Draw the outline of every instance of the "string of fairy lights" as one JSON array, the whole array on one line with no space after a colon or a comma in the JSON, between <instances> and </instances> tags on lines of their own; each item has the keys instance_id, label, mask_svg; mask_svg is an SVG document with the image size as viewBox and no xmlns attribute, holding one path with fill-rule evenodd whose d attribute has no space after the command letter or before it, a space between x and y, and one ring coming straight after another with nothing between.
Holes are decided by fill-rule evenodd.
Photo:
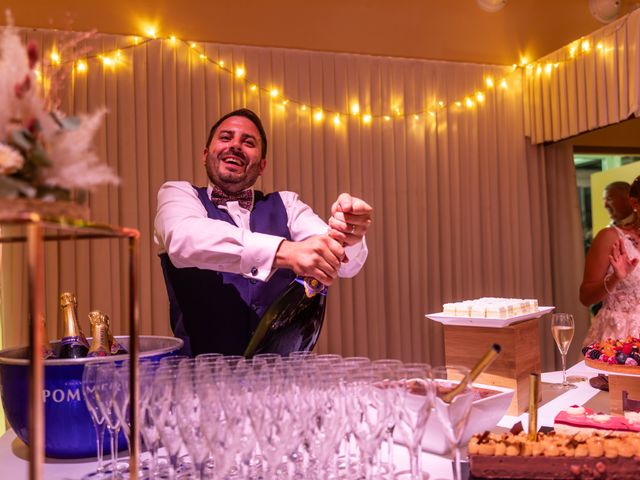
<instances>
[{"instance_id":1,"label":"string of fairy lights","mask_svg":"<svg viewBox=\"0 0 640 480\"><path fill-rule=\"evenodd\" d=\"M181 44L186 46L189 54L197 56L200 60L207 63L219 72L227 75L244 84L249 94L267 94L275 107L283 111L295 107L299 112L311 115L315 122L331 121L338 128L348 119L358 119L365 125L378 121L389 122L395 119L413 118L415 120L426 119L436 119L439 113L448 110L460 111L478 109L487 101L487 97L496 91L509 89L515 82L516 76L524 72L527 77L544 73L549 76L563 63L574 61L579 57L589 55L595 52L602 54L610 53L613 49L606 48L603 40L594 44L588 39L584 37L573 42L564 48L567 57L556 62L540 61L529 63L525 57L521 57L519 63L514 65L502 76L485 76L481 87L452 101L437 100L420 111L410 112L403 111L399 106L391 106L388 112L375 114L355 100L351 102L348 111L340 111L328 109L321 105L306 103L287 95L280 86L262 84L251 80L251 75L244 64L229 64L221 58L211 58L198 43L180 39L174 35L160 36L154 28L148 27L144 36L133 36L130 44L123 47L87 55L80 58L63 59L60 52L54 47L48 55L49 66L54 68L72 64L74 74L81 75L87 74L90 61L94 60L100 62L105 70L113 71L126 62L124 51L143 46L152 42L166 42L169 46L176 47ZM616 33L625 23L621 23L610 35Z\"/></svg>"}]
</instances>

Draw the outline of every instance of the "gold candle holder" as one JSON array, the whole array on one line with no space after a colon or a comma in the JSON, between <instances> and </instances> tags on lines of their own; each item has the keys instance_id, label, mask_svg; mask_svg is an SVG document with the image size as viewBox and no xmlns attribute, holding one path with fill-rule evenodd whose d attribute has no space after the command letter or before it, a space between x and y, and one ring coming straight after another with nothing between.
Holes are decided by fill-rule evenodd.
<instances>
[{"instance_id":1,"label":"gold candle holder","mask_svg":"<svg viewBox=\"0 0 640 480\"><path fill-rule=\"evenodd\" d=\"M539 385L539 374L535 373L530 373L529 396L529 412L528 435L528 440L533 441L537 440L538 407Z\"/></svg>"}]
</instances>

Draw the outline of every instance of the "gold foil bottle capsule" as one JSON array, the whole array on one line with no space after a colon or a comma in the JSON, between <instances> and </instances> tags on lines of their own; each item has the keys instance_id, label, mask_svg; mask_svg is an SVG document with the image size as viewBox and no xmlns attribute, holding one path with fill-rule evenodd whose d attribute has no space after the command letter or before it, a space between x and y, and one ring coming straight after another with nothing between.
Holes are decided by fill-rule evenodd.
<instances>
[{"instance_id":1,"label":"gold foil bottle capsule","mask_svg":"<svg viewBox=\"0 0 640 480\"><path fill-rule=\"evenodd\" d=\"M111 354L114 355L127 354L128 352L122 345L113 335L110 328L110 324L109 317L105 315L105 317L111 350Z\"/></svg>"},{"instance_id":2,"label":"gold foil bottle capsule","mask_svg":"<svg viewBox=\"0 0 640 480\"><path fill-rule=\"evenodd\" d=\"M110 347L108 337L108 329L106 323L100 320L100 312L94 311L89 313L89 319L91 327L91 332L92 340L91 345L87 354L88 357L101 357L110 355Z\"/></svg>"},{"instance_id":3,"label":"gold foil bottle capsule","mask_svg":"<svg viewBox=\"0 0 640 480\"><path fill-rule=\"evenodd\" d=\"M60 305L62 312L62 327L63 335L61 341L61 346L59 354L59 358L77 358L86 357L89 347L89 345L83 333L77 318L77 306L75 297L72 293L66 292L60 295Z\"/></svg>"},{"instance_id":4,"label":"gold foil bottle capsule","mask_svg":"<svg viewBox=\"0 0 640 480\"><path fill-rule=\"evenodd\" d=\"M43 323L42 327L43 333L41 349L43 359L50 359L57 358L55 353L52 348L50 343L46 339L46 323L43 316L42 323Z\"/></svg>"}]
</instances>

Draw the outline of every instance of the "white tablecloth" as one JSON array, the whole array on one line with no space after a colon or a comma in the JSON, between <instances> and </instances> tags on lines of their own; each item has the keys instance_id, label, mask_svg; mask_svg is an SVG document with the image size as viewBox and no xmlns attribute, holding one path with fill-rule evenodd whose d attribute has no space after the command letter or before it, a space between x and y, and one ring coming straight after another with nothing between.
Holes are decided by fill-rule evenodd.
<instances>
[{"instance_id":1,"label":"white tablecloth","mask_svg":"<svg viewBox=\"0 0 640 480\"><path fill-rule=\"evenodd\" d=\"M538 426L553 426L553 420L558 411L572 405L587 405L597 411L609 412L608 394L592 388L587 381L578 383L576 389L561 392L551 389L551 383L560 383L562 379L562 372L551 372L542 374L542 400L538 415ZM0 478L15 480L28 478L28 449L15 435L14 431L7 431L0 439ZM95 459L63 460L46 458L44 468L44 479L49 480L65 480L80 479L95 468ZM450 459L424 453L423 465L430 474L431 479L452 479ZM394 452L394 458L396 465L396 473L408 470L408 455L405 448L397 446ZM568 370L568 375L590 377L596 376L600 372L585 366L583 361ZM518 417L504 416L498 424L497 429L504 428L508 429L519 420L527 429L528 414L524 413Z\"/></svg>"}]
</instances>

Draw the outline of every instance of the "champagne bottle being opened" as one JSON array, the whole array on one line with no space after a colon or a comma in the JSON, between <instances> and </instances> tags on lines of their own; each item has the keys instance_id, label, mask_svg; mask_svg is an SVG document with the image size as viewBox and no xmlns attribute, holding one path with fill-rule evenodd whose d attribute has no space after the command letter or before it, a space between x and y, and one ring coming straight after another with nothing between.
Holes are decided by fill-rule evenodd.
<instances>
[{"instance_id":1,"label":"champagne bottle being opened","mask_svg":"<svg viewBox=\"0 0 640 480\"><path fill-rule=\"evenodd\" d=\"M110 325L110 321L109 317L103 313L104 321L107 327L107 333L109 341L111 355L127 354L129 352L116 340L111 331Z\"/></svg>"},{"instance_id":2,"label":"champagne bottle being opened","mask_svg":"<svg viewBox=\"0 0 640 480\"><path fill-rule=\"evenodd\" d=\"M86 357L89 347L89 345L82 331L77 318L77 306L75 297L72 293L66 292L61 294L60 299L60 305L62 312L62 329L63 333L59 355L59 358L77 358Z\"/></svg>"},{"instance_id":3,"label":"champagne bottle being opened","mask_svg":"<svg viewBox=\"0 0 640 480\"><path fill-rule=\"evenodd\" d=\"M264 314L244 353L245 357L250 357L259 353L277 353L283 356L295 351L308 351L312 350L318 339L323 324L326 301L326 287L316 279L298 277L292 281L282 294L271 304Z\"/></svg>"},{"instance_id":4,"label":"champagne bottle being opened","mask_svg":"<svg viewBox=\"0 0 640 480\"><path fill-rule=\"evenodd\" d=\"M98 311L93 311L88 314L91 328L92 341L87 356L90 357L101 357L110 355L110 348L108 334L108 329L107 325L104 321L104 315Z\"/></svg>"}]
</instances>

